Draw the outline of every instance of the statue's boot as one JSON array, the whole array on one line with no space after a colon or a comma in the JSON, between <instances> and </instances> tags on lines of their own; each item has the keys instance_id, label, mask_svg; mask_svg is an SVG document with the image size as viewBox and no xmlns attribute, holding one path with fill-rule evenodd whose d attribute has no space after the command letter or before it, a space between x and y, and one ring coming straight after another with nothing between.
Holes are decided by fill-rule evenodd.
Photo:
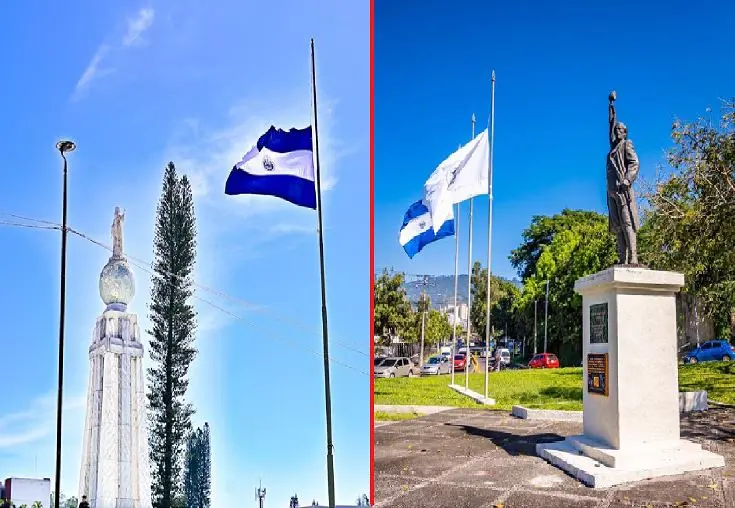
<instances>
[{"instance_id":1,"label":"statue's boot","mask_svg":"<svg viewBox=\"0 0 735 508\"><path fill-rule=\"evenodd\" d=\"M628 228L627 237L628 243L629 263L635 265L639 264L637 256L637 240L635 230L634 232L632 228Z\"/></svg>"},{"instance_id":2,"label":"statue's boot","mask_svg":"<svg viewBox=\"0 0 735 508\"><path fill-rule=\"evenodd\" d=\"M624 232L621 229L617 234L617 243L619 259L619 263L617 264L623 265L627 264L627 255L628 251L627 247L626 236Z\"/></svg>"}]
</instances>

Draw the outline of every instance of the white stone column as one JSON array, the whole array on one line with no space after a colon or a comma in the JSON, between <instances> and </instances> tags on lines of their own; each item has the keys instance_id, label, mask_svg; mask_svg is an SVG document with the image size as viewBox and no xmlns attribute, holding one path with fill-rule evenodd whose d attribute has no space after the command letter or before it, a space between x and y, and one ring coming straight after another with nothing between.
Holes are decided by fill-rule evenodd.
<instances>
[{"instance_id":1,"label":"white stone column","mask_svg":"<svg viewBox=\"0 0 735 508\"><path fill-rule=\"evenodd\" d=\"M90 377L87 402L87 408L78 496L86 495L92 508L151 508L150 479L147 437L145 432L146 416L145 381L142 362L143 348L138 339L139 330L136 315L109 309L98 319L90 351Z\"/></svg>"}]
</instances>

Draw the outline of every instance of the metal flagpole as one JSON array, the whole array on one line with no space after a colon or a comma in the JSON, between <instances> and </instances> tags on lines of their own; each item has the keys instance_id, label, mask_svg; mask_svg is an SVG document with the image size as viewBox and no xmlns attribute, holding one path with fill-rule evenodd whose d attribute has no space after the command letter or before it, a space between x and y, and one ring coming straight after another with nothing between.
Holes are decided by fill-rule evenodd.
<instances>
[{"instance_id":1,"label":"metal flagpole","mask_svg":"<svg viewBox=\"0 0 735 508\"><path fill-rule=\"evenodd\" d=\"M323 236L322 202L321 189L321 180L318 144L317 90L316 85L314 40L311 38L311 60L313 103L314 125L315 178L316 184L319 247L320 261L321 289L323 340L323 353L325 388L326 418L327 446L327 472L329 507L335 508L334 463L333 452L330 383L330 372L328 346L329 346L328 335L326 295L325 270Z\"/></svg>"},{"instance_id":2,"label":"metal flagpole","mask_svg":"<svg viewBox=\"0 0 735 508\"><path fill-rule=\"evenodd\" d=\"M460 204L457 202L455 216L455 264L454 297L454 314L452 343L451 360L451 384L454 385L455 381L454 356L456 352L457 339L456 335L458 322L458 300L458 277L459 255L459 224Z\"/></svg>"},{"instance_id":3,"label":"metal flagpole","mask_svg":"<svg viewBox=\"0 0 735 508\"><path fill-rule=\"evenodd\" d=\"M467 325L467 335L465 361L465 389L468 389L470 360L471 360L470 351L471 323L471 283L472 261L472 234L473 212L473 199L470 197L469 220L468 228L469 232L468 255L468 302ZM471 119L472 125L472 138L474 141L475 135L475 116L473 112Z\"/></svg>"},{"instance_id":4,"label":"metal flagpole","mask_svg":"<svg viewBox=\"0 0 735 508\"><path fill-rule=\"evenodd\" d=\"M533 351L534 355L537 354L537 299L535 299L534 302L534 340L533 345L534 343Z\"/></svg>"},{"instance_id":5,"label":"metal flagpole","mask_svg":"<svg viewBox=\"0 0 735 508\"><path fill-rule=\"evenodd\" d=\"M545 315L544 338L544 353L548 352L547 346L547 342L548 334L547 335L548 327L548 311L549 289L549 279L546 282L546 287L545 310Z\"/></svg>"},{"instance_id":6,"label":"metal flagpole","mask_svg":"<svg viewBox=\"0 0 735 508\"><path fill-rule=\"evenodd\" d=\"M491 93L489 157L488 180L488 248L487 271L486 310L486 357L485 380L485 390L484 395L487 400L488 396L488 380L489 350L490 332L491 328L490 319L491 314L490 310L491 297L490 293L491 285L491 263L492 241L492 215L493 193L492 185L493 171L494 120L495 79L495 73L493 69L491 77Z\"/></svg>"}]
</instances>

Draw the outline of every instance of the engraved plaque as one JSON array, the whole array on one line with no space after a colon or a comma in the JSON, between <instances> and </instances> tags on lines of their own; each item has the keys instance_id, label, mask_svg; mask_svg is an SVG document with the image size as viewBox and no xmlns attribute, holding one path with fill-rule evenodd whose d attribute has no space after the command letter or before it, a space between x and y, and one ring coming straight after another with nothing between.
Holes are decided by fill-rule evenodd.
<instances>
[{"instance_id":1,"label":"engraved plaque","mask_svg":"<svg viewBox=\"0 0 735 508\"><path fill-rule=\"evenodd\" d=\"M588 393L592 393L609 396L608 385L608 354L593 354L591 353L587 355L587 389Z\"/></svg>"},{"instance_id":2,"label":"engraved plaque","mask_svg":"<svg viewBox=\"0 0 735 508\"><path fill-rule=\"evenodd\" d=\"M601 343L608 343L608 302L596 304L590 306L590 344Z\"/></svg>"}]
</instances>

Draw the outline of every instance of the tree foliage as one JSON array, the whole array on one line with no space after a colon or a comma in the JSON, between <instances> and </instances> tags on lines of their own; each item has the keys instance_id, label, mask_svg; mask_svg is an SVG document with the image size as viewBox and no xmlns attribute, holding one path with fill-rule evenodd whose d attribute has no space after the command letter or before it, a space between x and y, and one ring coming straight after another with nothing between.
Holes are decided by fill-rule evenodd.
<instances>
[{"instance_id":1,"label":"tree foliage","mask_svg":"<svg viewBox=\"0 0 735 508\"><path fill-rule=\"evenodd\" d=\"M383 339L388 339L392 336L402 336L407 332L411 334L410 328L413 324L412 308L403 285L405 279L402 273L390 274L385 269L374 283L374 328L373 333Z\"/></svg>"},{"instance_id":2,"label":"tree foliage","mask_svg":"<svg viewBox=\"0 0 735 508\"><path fill-rule=\"evenodd\" d=\"M592 211L564 209L561 213L553 216L534 216L529 227L523 232L521 245L512 251L510 257L511 264L517 271L523 281L531 277L536 273L538 261L545 247L549 245L558 233L571 229L578 224L596 220L600 214Z\"/></svg>"},{"instance_id":3,"label":"tree foliage","mask_svg":"<svg viewBox=\"0 0 735 508\"><path fill-rule=\"evenodd\" d=\"M522 235L530 245L522 245L513 253L529 253L525 261L519 254L515 257L520 273L525 276L523 291L516 306L533 319L534 301L539 301L539 321L543 327L543 313L546 295L546 280L550 280L549 287L548 350L557 353L563 363L578 364L581 359L582 341L582 299L574 290L574 284L577 279L597 272L613 265L617 259L615 240L609 231L607 217L595 212L565 210L561 214L550 217L534 216L531 226ZM552 232L542 239L538 231ZM530 265L534 270L529 273L523 272ZM543 337L543 329L539 328L539 337Z\"/></svg>"},{"instance_id":4,"label":"tree foliage","mask_svg":"<svg viewBox=\"0 0 735 508\"><path fill-rule=\"evenodd\" d=\"M517 321L514 311L521 292L513 282L493 275L491 279L491 290L490 294L491 300L491 327L496 331L493 337L506 333L510 336L517 336ZM470 318L473 334L486 339L487 315L487 268L482 268L481 262L475 262L472 268L471 282L472 300Z\"/></svg>"},{"instance_id":5,"label":"tree foliage","mask_svg":"<svg viewBox=\"0 0 735 508\"><path fill-rule=\"evenodd\" d=\"M725 104L720 122L713 124L708 119L700 119L690 123L675 122L672 128L672 138L674 145L666 155L671 173L656 182L656 186L643 194L647 205L644 215L644 226L641 232L641 248L644 259L651 268L678 271L685 274L686 292L697 297L709 317L713 318L720 334L733 335L735 329L735 100Z\"/></svg>"},{"instance_id":6,"label":"tree foliage","mask_svg":"<svg viewBox=\"0 0 735 508\"><path fill-rule=\"evenodd\" d=\"M188 508L210 508L211 480L210 431L208 423L191 433L187 441L184 477L184 493Z\"/></svg>"},{"instance_id":7,"label":"tree foliage","mask_svg":"<svg viewBox=\"0 0 735 508\"><path fill-rule=\"evenodd\" d=\"M148 369L149 389L148 393L150 434L149 440L152 478L152 501L155 508L172 508L177 498L182 497L182 465L186 439L190 431L193 408L185 399L188 383L188 369L196 354L193 344L195 336L196 316L193 307L189 302L193 294L191 277L196 257L196 232L192 190L187 176L178 177L175 165L171 161L165 169L161 197L158 205L154 239L155 256L149 317L151 321L149 352L154 365Z\"/></svg>"}]
</instances>

